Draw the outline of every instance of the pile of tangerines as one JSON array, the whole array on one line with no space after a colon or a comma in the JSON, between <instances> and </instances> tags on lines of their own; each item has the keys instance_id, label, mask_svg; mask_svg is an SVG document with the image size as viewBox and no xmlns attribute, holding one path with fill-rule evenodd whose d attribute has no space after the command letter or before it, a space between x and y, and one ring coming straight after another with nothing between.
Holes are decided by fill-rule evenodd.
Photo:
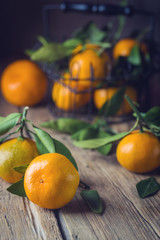
<instances>
[{"instance_id":1,"label":"pile of tangerines","mask_svg":"<svg viewBox=\"0 0 160 240\"><path fill-rule=\"evenodd\" d=\"M120 40L113 48L113 55L111 58L105 50L102 51L101 47L95 44L78 45L73 51L69 61L68 72L63 73L59 79L53 82L52 92L51 97L55 106L64 111L72 111L77 110L90 103L88 102L93 101L95 108L100 109L106 101L110 100L114 94L118 91L123 84L123 79L116 85L112 86L108 85L106 80L112 66L112 62L117 60L120 57L127 57L135 45L139 46L144 53L146 53L146 49L145 45L141 45L135 40L129 38ZM8 65L2 74L1 79L1 90L4 97L9 103L19 106L32 106L42 102L42 101L48 92L47 76L36 63L30 60L19 60ZM131 85L126 85L126 93L133 101L137 101L137 89ZM132 110L125 99L120 109L117 114L118 115L129 114Z\"/></svg>"}]
</instances>

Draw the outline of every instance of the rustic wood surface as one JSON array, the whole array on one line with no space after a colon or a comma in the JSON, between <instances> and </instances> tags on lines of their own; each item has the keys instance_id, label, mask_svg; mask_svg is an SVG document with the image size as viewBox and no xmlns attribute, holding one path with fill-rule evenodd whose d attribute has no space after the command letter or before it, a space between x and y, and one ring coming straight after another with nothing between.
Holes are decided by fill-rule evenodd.
<instances>
[{"instance_id":1,"label":"rustic wood surface","mask_svg":"<svg viewBox=\"0 0 160 240\"><path fill-rule=\"evenodd\" d=\"M51 130L47 130L52 136L65 144L71 151L78 164L81 179L89 185L93 189L97 190L102 198L105 209L103 215L98 215L91 212L83 201L78 190L73 200L68 205L61 209L55 211L40 208L26 199L13 195L6 190L9 184L0 179L0 240L49 240L53 239L80 240L93 240L97 239L102 240L153 240L160 239L160 193L154 196L143 200L138 197L135 186L137 182L152 175L150 174L143 175L131 173L120 166L117 162L114 149L109 156L103 156L95 151L81 149L73 146L69 136L55 132ZM42 122L53 119L53 115L49 111L46 105L31 107L28 113L28 117L37 127ZM0 99L0 116L6 116L11 113L21 111L21 109L11 105L5 101L1 96ZM119 131L127 130L132 123L130 122L124 122L126 123L116 124L112 127ZM160 177L158 171L154 174L160 183Z\"/></svg>"}]
</instances>

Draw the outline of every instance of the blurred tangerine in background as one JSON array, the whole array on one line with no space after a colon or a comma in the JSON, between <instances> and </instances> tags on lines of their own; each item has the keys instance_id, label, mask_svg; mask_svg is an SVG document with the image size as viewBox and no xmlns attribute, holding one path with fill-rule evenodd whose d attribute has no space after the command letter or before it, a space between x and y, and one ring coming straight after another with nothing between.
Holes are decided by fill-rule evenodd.
<instances>
[{"instance_id":1,"label":"blurred tangerine in background","mask_svg":"<svg viewBox=\"0 0 160 240\"><path fill-rule=\"evenodd\" d=\"M1 77L1 89L3 97L10 103L17 106L30 106L35 105L42 101L46 94L47 90L47 78L45 74L37 64L29 60L18 60L9 64L4 70Z\"/></svg>"}]
</instances>

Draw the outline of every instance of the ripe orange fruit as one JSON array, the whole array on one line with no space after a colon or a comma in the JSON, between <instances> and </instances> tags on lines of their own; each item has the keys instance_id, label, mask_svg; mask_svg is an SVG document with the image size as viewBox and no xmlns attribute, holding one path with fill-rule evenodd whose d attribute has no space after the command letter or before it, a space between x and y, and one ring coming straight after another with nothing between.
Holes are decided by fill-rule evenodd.
<instances>
[{"instance_id":1,"label":"ripe orange fruit","mask_svg":"<svg viewBox=\"0 0 160 240\"><path fill-rule=\"evenodd\" d=\"M104 88L95 90L94 93L94 103L97 109L100 109L106 101L110 100L115 93L121 88L118 87L107 87L109 88ZM132 109L128 103L126 99L125 98L122 104L120 109L119 110L116 115L126 115L132 112ZM137 100L137 93L136 89L130 86L128 86L127 85L125 94L129 96L132 100L136 102Z\"/></svg>"},{"instance_id":2,"label":"ripe orange fruit","mask_svg":"<svg viewBox=\"0 0 160 240\"><path fill-rule=\"evenodd\" d=\"M116 153L118 162L124 167L129 170L138 173L145 173L153 170L160 166L160 143L158 139L151 132L147 132L141 133L138 131L133 131L132 133L122 139L118 144Z\"/></svg>"},{"instance_id":3,"label":"ripe orange fruit","mask_svg":"<svg viewBox=\"0 0 160 240\"><path fill-rule=\"evenodd\" d=\"M1 78L1 90L4 97L9 103L19 106L31 106L36 104L40 102L44 97L46 93L47 89L47 79L45 74L40 68L37 64L29 60L18 60L8 65L3 72Z\"/></svg>"},{"instance_id":4,"label":"ripe orange fruit","mask_svg":"<svg viewBox=\"0 0 160 240\"><path fill-rule=\"evenodd\" d=\"M37 157L31 162L25 173L24 180L24 186L26 194L29 200L43 208L54 209L60 208L62 207L71 201L75 194L79 183L79 176L78 172L70 161L64 156L58 153L47 153L49 154L44 154Z\"/></svg>"},{"instance_id":5,"label":"ripe orange fruit","mask_svg":"<svg viewBox=\"0 0 160 240\"><path fill-rule=\"evenodd\" d=\"M85 50L80 52L79 51L82 47L81 45L76 48L73 52L73 55L70 60L69 65L69 69L72 77L77 79L83 82L84 85L91 87L91 81L92 73L93 71L93 76L95 79L92 85L95 87L106 77L109 70L110 62L109 56L108 56L106 52L101 53L99 56L98 51L100 47L94 44L87 44ZM99 79L97 81L96 78L97 78Z\"/></svg>"},{"instance_id":6,"label":"ripe orange fruit","mask_svg":"<svg viewBox=\"0 0 160 240\"><path fill-rule=\"evenodd\" d=\"M78 81L68 79L70 78L70 74L68 73L66 74L64 74L63 79L62 78L59 82L55 82L52 89L52 98L56 106L61 109L65 111L70 111L77 110L85 105L90 101L91 95L87 86L85 86Z\"/></svg>"},{"instance_id":7,"label":"ripe orange fruit","mask_svg":"<svg viewBox=\"0 0 160 240\"><path fill-rule=\"evenodd\" d=\"M32 159L39 155L35 142L30 139L26 138L27 139L23 139L19 137L20 138L15 138L7 141L1 144L0 147L0 177L4 179L6 181L10 183L13 183L18 181L21 179L22 175L14 170L13 168L30 163Z\"/></svg>"},{"instance_id":8,"label":"ripe orange fruit","mask_svg":"<svg viewBox=\"0 0 160 240\"><path fill-rule=\"evenodd\" d=\"M116 59L121 56L125 57L129 56L132 49L135 45L140 45L141 50L145 53L147 52L147 48L145 44L143 43L139 44L136 40L128 38L124 39L123 39L117 42L113 49L113 55L114 59Z\"/></svg>"}]
</instances>

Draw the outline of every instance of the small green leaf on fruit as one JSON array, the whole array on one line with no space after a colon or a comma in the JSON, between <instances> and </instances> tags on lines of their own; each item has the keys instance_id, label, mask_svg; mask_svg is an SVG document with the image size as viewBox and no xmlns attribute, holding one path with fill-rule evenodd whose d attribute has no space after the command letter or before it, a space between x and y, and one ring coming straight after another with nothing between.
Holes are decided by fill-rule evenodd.
<instances>
[{"instance_id":1,"label":"small green leaf on fruit","mask_svg":"<svg viewBox=\"0 0 160 240\"><path fill-rule=\"evenodd\" d=\"M22 178L21 180L13 184L9 187L7 188L7 192L8 191L13 194L23 197L27 197L24 189L24 179Z\"/></svg>"},{"instance_id":2,"label":"small green leaf on fruit","mask_svg":"<svg viewBox=\"0 0 160 240\"><path fill-rule=\"evenodd\" d=\"M14 168L15 171L22 174L25 174L25 172L27 168L29 165L30 164L25 164L27 165L24 165L17 167Z\"/></svg>"},{"instance_id":3,"label":"small green leaf on fruit","mask_svg":"<svg viewBox=\"0 0 160 240\"><path fill-rule=\"evenodd\" d=\"M80 194L83 199L87 204L90 209L95 213L100 214L103 212L103 206L101 197L100 197L98 192L94 190L82 190Z\"/></svg>"},{"instance_id":4,"label":"small green leaf on fruit","mask_svg":"<svg viewBox=\"0 0 160 240\"><path fill-rule=\"evenodd\" d=\"M146 198L155 194L160 190L160 185L156 180L154 177L150 177L152 178L145 179L141 181L136 184L137 191L141 199L142 198Z\"/></svg>"}]
</instances>

